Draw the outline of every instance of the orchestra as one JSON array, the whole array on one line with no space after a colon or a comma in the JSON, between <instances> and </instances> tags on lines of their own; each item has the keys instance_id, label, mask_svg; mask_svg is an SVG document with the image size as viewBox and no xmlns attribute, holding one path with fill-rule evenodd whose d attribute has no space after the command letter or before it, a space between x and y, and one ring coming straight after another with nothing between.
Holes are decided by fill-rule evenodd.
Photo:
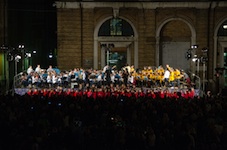
<instances>
[{"instance_id":1,"label":"orchestra","mask_svg":"<svg viewBox=\"0 0 227 150\"><path fill-rule=\"evenodd\" d=\"M61 71L58 75L54 70L48 71L41 68L39 72L33 71L29 72L29 74L24 72L22 76L21 75L21 80L23 87L26 87L27 85L34 86L52 87L60 86L67 87L71 82L75 82L87 84L92 85L92 84L99 85L110 85L112 82L114 85L119 84L119 85L124 84L136 85L138 87L146 87L151 88L167 86L168 87L179 87L183 83L184 85L187 84L186 80L189 80L184 77L184 73L180 70L176 68L173 68L168 65L167 64L165 68L161 65L157 67L145 66L142 70L140 69L135 70L133 65L131 66L128 65L117 71L116 66L108 68L106 65L103 70L95 70L91 69L75 68L69 71ZM164 76L166 71L170 71L168 77ZM169 83L166 83L165 79L166 77ZM30 66L28 70L31 70Z\"/></svg>"},{"instance_id":2,"label":"orchestra","mask_svg":"<svg viewBox=\"0 0 227 150\"><path fill-rule=\"evenodd\" d=\"M183 89L184 90L179 93L183 93L180 95L185 95L186 90L191 90L191 86L187 84L187 79L184 74L186 73L179 69L171 67L168 64L164 67L161 65L157 67L148 66L144 66L143 69L135 69L133 65L131 66L127 65L119 70L117 70L116 66L111 67L107 66L101 70L87 69L79 68L75 68L69 71L61 71L58 73L53 69L49 70L41 69L37 72L33 70L28 75L26 72L22 74L21 79L21 83L23 88L27 88L44 89L47 91L47 89L51 89L48 95L55 93L64 89L70 89L64 94L71 95L82 95L74 91L83 91L83 95L87 95L91 98L92 92L96 91L97 93L95 97L100 96L102 92L106 93L106 90L113 95L133 95L136 97L141 96L145 96L143 91L136 89L142 89L146 88L150 90L145 92L147 96L157 97L157 92L155 92L155 89L159 89L158 92L159 97L163 97L163 95L170 97L177 97L176 93ZM168 70L169 74L166 78L165 72ZM170 88L176 91L171 90L169 94L169 90L165 90ZM78 86L69 86L73 83ZM115 91L124 91L120 93ZM52 89L58 89L57 91ZM28 69L31 70L31 68Z\"/></svg>"}]
</instances>

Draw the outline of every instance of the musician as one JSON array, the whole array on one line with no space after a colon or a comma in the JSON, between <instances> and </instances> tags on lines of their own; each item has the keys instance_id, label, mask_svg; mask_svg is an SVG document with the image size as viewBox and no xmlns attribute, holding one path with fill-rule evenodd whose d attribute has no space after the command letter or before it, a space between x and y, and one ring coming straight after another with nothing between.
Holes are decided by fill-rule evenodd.
<instances>
[{"instance_id":1,"label":"musician","mask_svg":"<svg viewBox=\"0 0 227 150\"><path fill-rule=\"evenodd\" d=\"M49 69L48 67L47 72L55 72L53 68L52 69L52 65L49 65Z\"/></svg>"},{"instance_id":2,"label":"musician","mask_svg":"<svg viewBox=\"0 0 227 150\"><path fill-rule=\"evenodd\" d=\"M152 76L153 72L153 71L151 67L152 66L148 66L147 71L147 78L148 82L147 80L147 86L151 87L149 86L153 85L153 83L152 79L153 75Z\"/></svg>"},{"instance_id":3,"label":"musician","mask_svg":"<svg viewBox=\"0 0 227 150\"><path fill-rule=\"evenodd\" d=\"M39 64L38 64L36 68L35 69L35 73L36 71L39 75L41 72L41 68Z\"/></svg>"},{"instance_id":4,"label":"musician","mask_svg":"<svg viewBox=\"0 0 227 150\"><path fill-rule=\"evenodd\" d=\"M132 72L131 71L131 65L130 67L127 63L124 68L127 69L128 73Z\"/></svg>"},{"instance_id":5,"label":"musician","mask_svg":"<svg viewBox=\"0 0 227 150\"><path fill-rule=\"evenodd\" d=\"M173 68L169 67L170 74L169 78L169 82L170 86L173 86L173 82L175 79L174 71Z\"/></svg>"},{"instance_id":6,"label":"musician","mask_svg":"<svg viewBox=\"0 0 227 150\"><path fill-rule=\"evenodd\" d=\"M157 69L156 72L156 77L157 83L160 87L163 83L164 73L165 72L164 68L160 65Z\"/></svg>"},{"instance_id":7,"label":"musician","mask_svg":"<svg viewBox=\"0 0 227 150\"><path fill-rule=\"evenodd\" d=\"M175 69L174 71L174 75L175 81L178 87L180 86L180 81L183 77L183 75L181 73L179 69Z\"/></svg>"},{"instance_id":8,"label":"musician","mask_svg":"<svg viewBox=\"0 0 227 150\"><path fill-rule=\"evenodd\" d=\"M32 77L32 84L38 87L39 85L40 87L41 81L39 74L35 72Z\"/></svg>"},{"instance_id":9,"label":"musician","mask_svg":"<svg viewBox=\"0 0 227 150\"><path fill-rule=\"evenodd\" d=\"M46 81L50 88L52 85L52 73L51 72L47 72L47 77Z\"/></svg>"},{"instance_id":10,"label":"musician","mask_svg":"<svg viewBox=\"0 0 227 150\"><path fill-rule=\"evenodd\" d=\"M105 73L106 85L110 85L111 81L111 76L112 72L110 67L108 64L105 70Z\"/></svg>"},{"instance_id":11,"label":"musician","mask_svg":"<svg viewBox=\"0 0 227 150\"><path fill-rule=\"evenodd\" d=\"M27 74L29 75L33 72L35 71L33 70L32 66L28 66L30 67L27 69Z\"/></svg>"},{"instance_id":12,"label":"musician","mask_svg":"<svg viewBox=\"0 0 227 150\"><path fill-rule=\"evenodd\" d=\"M52 83L55 88L58 84L58 77L56 73L53 73L52 78Z\"/></svg>"},{"instance_id":13,"label":"musician","mask_svg":"<svg viewBox=\"0 0 227 150\"><path fill-rule=\"evenodd\" d=\"M133 73L135 70L134 65L131 65L130 68L130 73Z\"/></svg>"},{"instance_id":14,"label":"musician","mask_svg":"<svg viewBox=\"0 0 227 150\"><path fill-rule=\"evenodd\" d=\"M129 75L128 68L125 68L123 71L122 75L123 81L125 85L126 86L127 86L128 80Z\"/></svg>"},{"instance_id":15,"label":"musician","mask_svg":"<svg viewBox=\"0 0 227 150\"><path fill-rule=\"evenodd\" d=\"M169 82L170 73L170 69L168 65L166 65L166 69L164 73L163 79L164 81L164 85L167 86L168 86Z\"/></svg>"}]
</instances>

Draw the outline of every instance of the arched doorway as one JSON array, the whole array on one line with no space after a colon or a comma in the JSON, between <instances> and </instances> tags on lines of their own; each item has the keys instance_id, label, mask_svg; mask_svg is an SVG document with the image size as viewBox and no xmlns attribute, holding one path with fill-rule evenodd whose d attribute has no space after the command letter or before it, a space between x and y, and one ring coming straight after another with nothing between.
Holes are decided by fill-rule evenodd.
<instances>
[{"instance_id":1,"label":"arched doorway","mask_svg":"<svg viewBox=\"0 0 227 150\"><path fill-rule=\"evenodd\" d=\"M122 17L117 18L109 17L103 20L96 26L94 34L94 68L102 68L107 64L111 66L117 66L118 68L119 69L126 64L126 63L130 65L133 64L136 68L138 65L138 48L137 35L138 35L135 29L135 28L131 22L125 18L120 18Z\"/></svg>"},{"instance_id":2,"label":"arched doorway","mask_svg":"<svg viewBox=\"0 0 227 150\"><path fill-rule=\"evenodd\" d=\"M215 39L216 39L216 47L215 52L217 55L216 64L215 68L217 69L221 69L218 71L221 73L219 77L220 78L219 83L220 83L219 86L221 88L227 87L227 20L224 20L223 22L219 24L218 28L216 30L215 35L217 35Z\"/></svg>"},{"instance_id":3,"label":"arched doorway","mask_svg":"<svg viewBox=\"0 0 227 150\"><path fill-rule=\"evenodd\" d=\"M194 65L191 61L186 59L185 55L188 50L191 46L192 45L196 44L196 33L194 27L187 21L181 18L169 18L162 22L162 23L158 28L156 32L156 64L159 65L163 65L168 64L173 67L194 72Z\"/></svg>"},{"instance_id":4,"label":"arched doorway","mask_svg":"<svg viewBox=\"0 0 227 150\"><path fill-rule=\"evenodd\" d=\"M175 68L177 68L185 70L189 70L190 66L190 60L187 60L185 56L186 53L190 47L191 41L190 43L191 33L189 27L183 22L179 20L174 20L165 24L162 29L160 35L160 45L162 45L160 53L160 64L164 65L167 64ZM180 32L179 30L178 26L179 28L180 26Z\"/></svg>"}]
</instances>

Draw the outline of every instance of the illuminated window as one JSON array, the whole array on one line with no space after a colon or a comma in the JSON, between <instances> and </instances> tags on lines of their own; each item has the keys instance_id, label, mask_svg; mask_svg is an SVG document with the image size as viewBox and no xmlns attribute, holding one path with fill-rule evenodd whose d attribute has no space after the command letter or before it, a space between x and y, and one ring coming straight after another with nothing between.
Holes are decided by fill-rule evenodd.
<instances>
[{"instance_id":1,"label":"illuminated window","mask_svg":"<svg viewBox=\"0 0 227 150\"><path fill-rule=\"evenodd\" d=\"M134 33L132 28L130 24L126 21L122 19L118 18L113 18L111 19L110 19L104 22L101 26L99 30L98 36L134 36Z\"/></svg>"},{"instance_id":2,"label":"illuminated window","mask_svg":"<svg viewBox=\"0 0 227 150\"><path fill-rule=\"evenodd\" d=\"M122 19L114 18L115 19L111 19L110 22L110 35L113 36L118 35L122 35Z\"/></svg>"}]
</instances>

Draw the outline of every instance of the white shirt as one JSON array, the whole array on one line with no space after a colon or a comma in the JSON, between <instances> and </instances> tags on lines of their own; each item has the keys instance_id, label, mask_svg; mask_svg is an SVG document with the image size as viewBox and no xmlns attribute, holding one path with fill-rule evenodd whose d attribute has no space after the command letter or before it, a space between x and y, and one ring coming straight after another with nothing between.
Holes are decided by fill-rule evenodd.
<instances>
[{"instance_id":1,"label":"white shirt","mask_svg":"<svg viewBox=\"0 0 227 150\"><path fill-rule=\"evenodd\" d=\"M164 79L168 79L170 76L170 71L168 70L166 70L164 74Z\"/></svg>"},{"instance_id":2,"label":"white shirt","mask_svg":"<svg viewBox=\"0 0 227 150\"><path fill-rule=\"evenodd\" d=\"M27 74L29 75L30 73L34 71L30 66L27 70Z\"/></svg>"},{"instance_id":3,"label":"white shirt","mask_svg":"<svg viewBox=\"0 0 227 150\"><path fill-rule=\"evenodd\" d=\"M41 69L40 67L36 67L35 72L40 73Z\"/></svg>"}]
</instances>

